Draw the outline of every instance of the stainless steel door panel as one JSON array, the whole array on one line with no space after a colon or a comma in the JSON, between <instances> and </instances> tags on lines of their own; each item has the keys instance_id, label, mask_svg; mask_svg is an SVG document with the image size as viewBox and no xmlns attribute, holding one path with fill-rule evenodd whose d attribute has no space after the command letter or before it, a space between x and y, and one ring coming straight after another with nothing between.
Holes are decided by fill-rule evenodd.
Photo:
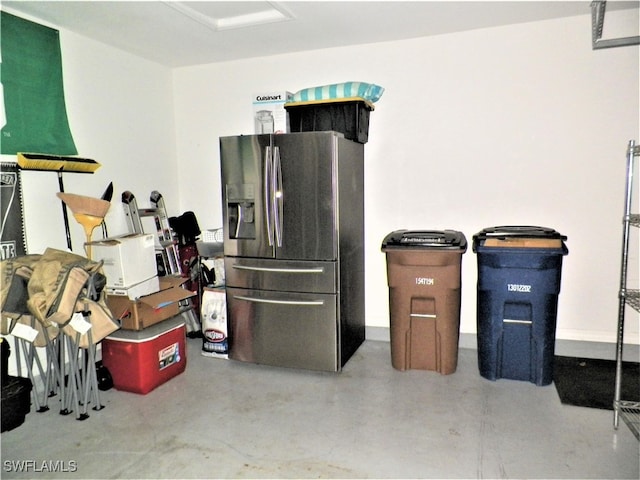
<instances>
[{"instance_id":1,"label":"stainless steel door panel","mask_svg":"<svg viewBox=\"0 0 640 480\"><path fill-rule=\"evenodd\" d=\"M340 369L339 358L336 295L272 292L241 289L227 287L227 308L230 313L229 322L230 358L241 361L278 366L327 371L336 371Z\"/></svg>"},{"instance_id":2,"label":"stainless steel door panel","mask_svg":"<svg viewBox=\"0 0 640 480\"><path fill-rule=\"evenodd\" d=\"M337 244L335 179L336 134L329 132L309 132L274 136L274 155L279 159L282 187L278 201L281 208L280 229L281 244L276 249L276 257L282 259L309 260L337 260Z\"/></svg>"},{"instance_id":3,"label":"stainless steel door panel","mask_svg":"<svg viewBox=\"0 0 640 480\"><path fill-rule=\"evenodd\" d=\"M227 286L253 289L298 292L336 293L337 275L337 262L303 261L285 261L270 259L264 259L229 257L225 257L225 280Z\"/></svg>"},{"instance_id":4,"label":"stainless steel door panel","mask_svg":"<svg viewBox=\"0 0 640 480\"><path fill-rule=\"evenodd\" d=\"M224 235L224 255L263 257L274 257L274 247L270 244L266 227L267 221L265 199L266 192L265 173L265 155L270 147L271 135L248 135L246 136L220 137L220 146Z\"/></svg>"}]
</instances>

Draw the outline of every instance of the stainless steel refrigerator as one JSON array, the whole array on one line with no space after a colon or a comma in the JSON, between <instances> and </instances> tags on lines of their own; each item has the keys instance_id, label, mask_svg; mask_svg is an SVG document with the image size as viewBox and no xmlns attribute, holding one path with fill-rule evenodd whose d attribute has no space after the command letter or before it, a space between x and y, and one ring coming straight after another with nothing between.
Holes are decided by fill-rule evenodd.
<instances>
[{"instance_id":1,"label":"stainless steel refrigerator","mask_svg":"<svg viewBox=\"0 0 640 480\"><path fill-rule=\"evenodd\" d=\"M323 371L339 371L364 340L364 165L363 145L346 139L337 132L304 132L278 135L246 135L220 138L223 203L225 269L230 358L246 362Z\"/></svg>"}]
</instances>

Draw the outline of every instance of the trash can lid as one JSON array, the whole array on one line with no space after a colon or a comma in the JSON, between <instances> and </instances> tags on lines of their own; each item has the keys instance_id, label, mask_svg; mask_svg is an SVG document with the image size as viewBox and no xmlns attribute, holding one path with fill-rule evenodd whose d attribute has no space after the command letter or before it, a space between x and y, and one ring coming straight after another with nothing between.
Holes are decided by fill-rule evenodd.
<instances>
[{"instance_id":1,"label":"trash can lid","mask_svg":"<svg viewBox=\"0 0 640 480\"><path fill-rule=\"evenodd\" d=\"M563 242L568 238L551 228L536 226L497 226L484 229L473 236L473 250L476 251L477 247L508 247L531 248L559 248L566 249Z\"/></svg>"},{"instance_id":2,"label":"trash can lid","mask_svg":"<svg viewBox=\"0 0 640 480\"><path fill-rule=\"evenodd\" d=\"M398 230L388 234L383 241L381 250L399 248L443 249L460 250L466 251L467 245L466 238L462 232L451 230Z\"/></svg>"},{"instance_id":3,"label":"trash can lid","mask_svg":"<svg viewBox=\"0 0 640 480\"><path fill-rule=\"evenodd\" d=\"M489 237L505 239L509 237L524 237L535 238L558 239L566 240L567 237L562 235L554 229L546 227L534 226L496 226L483 229L482 231L473 236L476 238L487 238Z\"/></svg>"}]
</instances>

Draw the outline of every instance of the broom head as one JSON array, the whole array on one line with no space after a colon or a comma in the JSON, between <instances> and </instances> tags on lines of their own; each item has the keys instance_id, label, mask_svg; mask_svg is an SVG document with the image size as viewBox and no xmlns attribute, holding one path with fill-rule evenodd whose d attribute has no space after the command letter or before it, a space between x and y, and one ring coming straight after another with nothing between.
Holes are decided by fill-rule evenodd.
<instances>
[{"instance_id":1,"label":"broom head","mask_svg":"<svg viewBox=\"0 0 640 480\"><path fill-rule=\"evenodd\" d=\"M89 173L93 173L102 165L92 159L70 156L63 156L35 153L17 153L17 162L20 168L24 170L54 171L59 172Z\"/></svg>"}]
</instances>

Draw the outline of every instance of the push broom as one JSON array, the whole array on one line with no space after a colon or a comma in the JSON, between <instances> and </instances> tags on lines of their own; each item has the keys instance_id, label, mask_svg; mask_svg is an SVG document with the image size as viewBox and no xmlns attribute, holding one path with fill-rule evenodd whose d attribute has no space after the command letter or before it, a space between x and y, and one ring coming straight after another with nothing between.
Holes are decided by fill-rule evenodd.
<instances>
[{"instance_id":1,"label":"push broom","mask_svg":"<svg viewBox=\"0 0 640 480\"><path fill-rule=\"evenodd\" d=\"M85 173L92 174L102 165L92 159L70 156L63 156L34 153L17 153L17 163L20 168L24 170L47 171L57 172L60 193L64 193L64 189L62 173ZM62 209L68 250L72 250L71 238L67 211L64 202L62 202Z\"/></svg>"}]
</instances>

